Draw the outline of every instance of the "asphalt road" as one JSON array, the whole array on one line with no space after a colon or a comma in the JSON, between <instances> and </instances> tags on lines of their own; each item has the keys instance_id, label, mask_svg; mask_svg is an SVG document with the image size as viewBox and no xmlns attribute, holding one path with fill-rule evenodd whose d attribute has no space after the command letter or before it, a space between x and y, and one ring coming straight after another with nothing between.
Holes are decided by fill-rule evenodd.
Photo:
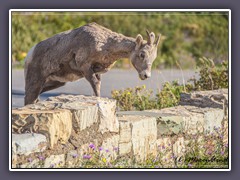
<instances>
[{"instance_id":1,"label":"asphalt road","mask_svg":"<svg viewBox=\"0 0 240 180\"><path fill-rule=\"evenodd\" d=\"M137 72L133 69L127 70L113 69L102 75L101 93L101 97L111 97L111 90L118 90L137 86L146 85L146 88L151 88L155 93L162 88L162 84L167 81L177 80L182 84L185 80L185 82L194 76L198 77L197 73L192 70L185 70L182 72L179 70L162 70L160 71L156 70L152 71L152 77L148 79L143 81L138 78ZM88 95L93 95L92 89L89 83L84 79L80 79L80 80L73 82L68 83L64 86L54 90L43 93L40 97L41 101L51 96L54 96L62 94L74 94L79 95L77 94ZM12 70L12 107L14 108L18 107L22 107L24 102L24 85L25 87L24 79L24 75L23 70Z\"/></svg>"}]
</instances>

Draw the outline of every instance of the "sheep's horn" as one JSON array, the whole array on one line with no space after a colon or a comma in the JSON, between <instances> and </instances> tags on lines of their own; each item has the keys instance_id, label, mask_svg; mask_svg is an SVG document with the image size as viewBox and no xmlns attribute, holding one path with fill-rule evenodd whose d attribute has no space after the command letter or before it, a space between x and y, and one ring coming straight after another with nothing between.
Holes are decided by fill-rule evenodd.
<instances>
[{"instance_id":1,"label":"sheep's horn","mask_svg":"<svg viewBox=\"0 0 240 180\"><path fill-rule=\"evenodd\" d=\"M159 34L155 43L155 44L157 47L159 43L161 38L161 34Z\"/></svg>"}]
</instances>

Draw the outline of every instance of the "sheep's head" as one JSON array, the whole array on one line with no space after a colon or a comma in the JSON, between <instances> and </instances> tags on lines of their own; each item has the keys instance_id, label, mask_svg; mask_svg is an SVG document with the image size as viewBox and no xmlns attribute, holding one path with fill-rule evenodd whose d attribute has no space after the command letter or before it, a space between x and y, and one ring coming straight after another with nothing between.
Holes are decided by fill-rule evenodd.
<instances>
[{"instance_id":1,"label":"sheep's head","mask_svg":"<svg viewBox=\"0 0 240 180\"><path fill-rule=\"evenodd\" d=\"M142 36L139 33L136 38L136 45L135 49L130 58L133 65L137 71L141 80L144 80L151 77L151 69L153 61L156 59L157 55L157 47L160 41L160 39L161 35L158 36L156 42L155 39L155 35L152 31L150 34L147 30L148 40L146 41L144 41Z\"/></svg>"}]
</instances>

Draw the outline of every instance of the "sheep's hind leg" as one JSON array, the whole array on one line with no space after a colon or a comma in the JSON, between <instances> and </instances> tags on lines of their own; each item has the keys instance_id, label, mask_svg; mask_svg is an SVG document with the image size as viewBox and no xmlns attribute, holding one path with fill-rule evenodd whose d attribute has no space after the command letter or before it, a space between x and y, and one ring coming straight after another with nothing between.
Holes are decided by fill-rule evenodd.
<instances>
[{"instance_id":1,"label":"sheep's hind leg","mask_svg":"<svg viewBox=\"0 0 240 180\"><path fill-rule=\"evenodd\" d=\"M99 74L95 74L94 72L91 68L89 69L84 74L86 79L88 80L91 85L96 96L100 97L100 93L101 81L101 75Z\"/></svg>"},{"instance_id":2,"label":"sheep's hind leg","mask_svg":"<svg viewBox=\"0 0 240 180\"><path fill-rule=\"evenodd\" d=\"M40 81L36 82L35 82L31 84L27 83L25 89L25 94L24 103L25 105L32 104L36 103L38 101L38 97L42 89L43 85L44 82Z\"/></svg>"}]
</instances>

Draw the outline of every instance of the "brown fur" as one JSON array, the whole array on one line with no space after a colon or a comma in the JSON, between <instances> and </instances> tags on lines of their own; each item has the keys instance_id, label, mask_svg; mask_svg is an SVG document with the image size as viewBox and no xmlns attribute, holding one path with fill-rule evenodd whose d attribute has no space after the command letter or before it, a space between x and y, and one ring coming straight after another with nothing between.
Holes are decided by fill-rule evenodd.
<instances>
[{"instance_id":1,"label":"brown fur","mask_svg":"<svg viewBox=\"0 0 240 180\"><path fill-rule=\"evenodd\" d=\"M90 82L96 96L100 96L101 74L107 72L119 58L130 58L131 62L138 72L141 79L145 79L151 76L151 66L157 54L157 48L160 38L158 38L156 43L154 43L155 35L147 31L148 37L148 41L144 41L141 35L138 35L136 39L129 37L123 35L112 31L95 23L91 23L73 30L60 33L37 44L27 58L25 64L25 105L36 102L39 95L43 92L57 88L64 85L67 81L74 81L84 77Z\"/></svg>"}]
</instances>

